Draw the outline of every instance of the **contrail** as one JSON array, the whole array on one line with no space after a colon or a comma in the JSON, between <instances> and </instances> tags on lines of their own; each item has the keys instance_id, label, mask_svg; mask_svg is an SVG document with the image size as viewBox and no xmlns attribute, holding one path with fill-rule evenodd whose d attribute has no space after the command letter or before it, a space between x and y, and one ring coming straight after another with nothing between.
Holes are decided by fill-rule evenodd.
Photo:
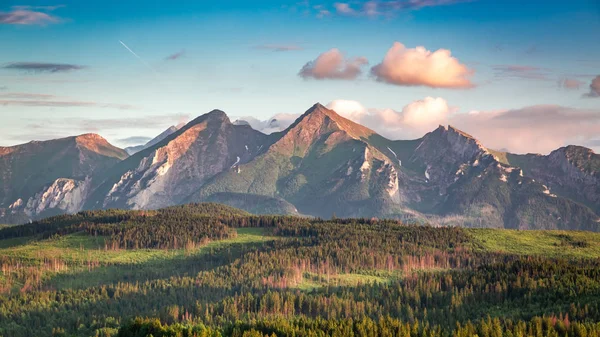
<instances>
[{"instance_id":1,"label":"contrail","mask_svg":"<svg viewBox=\"0 0 600 337\"><path fill-rule=\"evenodd\" d=\"M123 42L124 41L119 40L120 43L133 55L138 59L139 59L142 64L143 64L151 70L156 73L156 71L147 63L138 55Z\"/></svg>"}]
</instances>

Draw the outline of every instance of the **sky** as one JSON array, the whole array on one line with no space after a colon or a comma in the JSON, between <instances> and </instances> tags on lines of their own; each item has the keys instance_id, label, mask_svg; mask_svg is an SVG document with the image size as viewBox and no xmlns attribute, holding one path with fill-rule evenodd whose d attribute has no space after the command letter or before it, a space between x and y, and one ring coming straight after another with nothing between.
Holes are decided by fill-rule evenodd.
<instances>
[{"instance_id":1,"label":"sky","mask_svg":"<svg viewBox=\"0 0 600 337\"><path fill-rule=\"evenodd\" d=\"M541 1L493 0L349 0L241 1L25 0L3 0L0 5L0 147L91 132L102 135L115 145L123 147L145 142L171 125L182 123L214 109L224 110L232 120L243 116L259 129L274 115L290 121L318 101L392 139L414 139L442 124L451 124L472 134L489 147L520 153L547 153L560 146L575 144L600 149L600 0Z\"/></svg>"}]
</instances>

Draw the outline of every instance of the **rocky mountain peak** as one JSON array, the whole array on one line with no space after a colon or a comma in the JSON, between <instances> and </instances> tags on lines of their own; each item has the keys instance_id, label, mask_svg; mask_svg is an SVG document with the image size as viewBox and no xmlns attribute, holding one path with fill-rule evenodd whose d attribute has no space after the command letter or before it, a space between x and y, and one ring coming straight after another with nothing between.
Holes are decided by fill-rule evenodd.
<instances>
[{"instance_id":1,"label":"rocky mountain peak","mask_svg":"<svg viewBox=\"0 0 600 337\"><path fill-rule=\"evenodd\" d=\"M99 154L110 157L114 157L122 160L128 157L127 152L110 144L106 139L101 136L97 134L91 133L87 133L89 134L84 134L74 137L75 142L78 148L83 148L96 153Z\"/></svg>"},{"instance_id":2,"label":"rocky mountain peak","mask_svg":"<svg viewBox=\"0 0 600 337\"><path fill-rule=\"evenodd\" d=\"M92 133L87 133L75 137L76 140L91 141L107 142L105 138L104 138L98 134Z\"/></svg>"},{"instance_id":3,"label":"rocky mountain peak","mask_svg":"<svg viewBox=\"0 0 600 337\"><path fill-rule=\"evenodd\" d=\"M375 132L361 125L343 117L333 110L329 109L321 104L320 103L316 103L299 118L296 123L304 121L320 122L325 125L336 131L339 130L346 132L351 137L356 139L367 138L375 133Z\"/></svg>"},{"instance_id":4,"label":"rocky mountain peak","mask_svg":"<svg viewBox=\"0 0 600 337\"><path fill-rule=\"evenodd\" d=\"M586 147L569 145L565 147L560 148L552 152L548 155L548 159L555 165L560 165L564 170L568 166L572 166L583 172L594 175L600 175L600 155L597 154L592 150Z\"/></svg>"},{"instance_id":5,"label":"rocky mountain peak","mask_svg":"<svg viewBox=\"0 0 600 337\"><path fill-rule=\"evenodd\" d=\"M228 124L232 123L231 122L229 118L225 112L221 110L215 109L206 114L202 116L199 117L204 117L203 121L204 120L209 121L215 121L224 122Z\"/></svg>"},{"instance_id":6,"label":"rocky mountain peak","mask_svg":"<svg viewBox=\"0 0 600 337\"><path fill-rule=\"evenodd\" d=\"M457 155L463 160L468 160L477 154L487 154L488 150L474 137L450 125L446 126L440 125L436 130L427 134L422 138L422 142L417 150L429 151L433 148L440 149L450 150L446 155Z\"/></svg>"},{"instance_id":7,"label":"rocky mountain peak","mask_svg":"<svg viewBox=\"0 0 600 337\"><path fill-rule=\"evenodd\" d=\"M577 157L582 156L587 159L591 159L596 156L598 156L592 149L581 146L571 145L566 146L551 152L550 156L555 155L563 155L567 157Z\"/></svg>"},{"instance_id":8,"label":"rocky mountain peak","mask_svg":"<svg viewBox=\"0 0 600 337\"><path fill-rule=\"evenodd\" d=\"M306 115L316 113L321 113L327 115L331 115L333 114L338 115L334 111L327 108L323 105L321 103L317 102L310 108L306 111L304 115Z\"/></svg>"},{"instance_id":9,"label":"rocky mountain peak","mask_svg":"<svg viewBox=\"0 0 600 337\"><path fill-rule=\"evenodd\" d=\"M213 125L228 125L232 124L229 118L225 112L221 110L215 109L194 119L183 127L178 130L180 131L184 131L198 124L205 123Z\"/></svg>"}]
</instances>

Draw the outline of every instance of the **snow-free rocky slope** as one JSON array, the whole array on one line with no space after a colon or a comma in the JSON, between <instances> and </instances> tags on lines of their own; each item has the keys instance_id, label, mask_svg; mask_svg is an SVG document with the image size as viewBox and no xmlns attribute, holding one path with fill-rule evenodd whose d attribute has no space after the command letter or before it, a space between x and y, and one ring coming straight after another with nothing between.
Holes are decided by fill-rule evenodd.
<instances>
[{"instance_id":1,"label":"snow-free rocky slope","mask_svg":"<svg viewBox=\"0 0 600 337\"><path fill-rule=\"evenodd\" d=\"M101 178L102 182L96 189L92 197L88 200L87 207L94 208L126 208L136 209L159 208L184 202L210 179L219 173L229 170L235 170L238 166L251 160L266 146L267 136L247 126L237 126L232 124L224 112L215 110L197 118L159 143L130 157L110 170Z\"/></svg>"},{"instance_id":2,"label":"snow-free rocky slope","mask_svg":"<svg viewBox=\"0 0 600 337\"><path fill-rule=\"evenodd\" d=\"M132 155L143 150L153 146L157 144L166 138L180 129L184 125L178 125L176 126L171 126L164 131L160 134L146 143L142 145L132 146L124 148L125 151L130 155Z\"/></svg>"},{"instance_id":3,"label":"snow-free rocky slope","mask_svg":"<svg viewBox=\"0 0 600 337\"><path fill-rule=\"evenodd\" d=\"M0 222L20 222L41 216L66 212L71 213L81 210L92 187L92 176L111 167L126 158L127 154L122 150L111 145L103 138L95 134L86 134L79 136L40 142L36 141L21 145L10 147L0 147Z\"/></svg>"},{"instance_id":4,"label":"snow-free rocky slope","mask_svg":"<svg viewBox=\"0 0 600 337\"><path fill-rule=\"evenodd\" d=\"M599 230L598 156L586 148L572 147L560 149L547 156L530 155L520 156L488 150L474 137L450 126L441 126L417 140L391 141L362 126L344 118L319 104L315 104L284 131L266 135L243 123L232 124L224 112L216 110L201 116L157 143L108 168L93 174L94 178L48 182L46 188L57 194L67 188L72 196L58 203L63 211L72 212L81 209L110 208L149 209L190 202L215 201L237 206L256 213L300 214L324 217L384 217L436 224L532 229L549 228ZM30 207L35 208L48 204L44 196L33 193L28 196ZM11 190L11 202L17 201L20 192Z\"/></svg>"}]
</instances>

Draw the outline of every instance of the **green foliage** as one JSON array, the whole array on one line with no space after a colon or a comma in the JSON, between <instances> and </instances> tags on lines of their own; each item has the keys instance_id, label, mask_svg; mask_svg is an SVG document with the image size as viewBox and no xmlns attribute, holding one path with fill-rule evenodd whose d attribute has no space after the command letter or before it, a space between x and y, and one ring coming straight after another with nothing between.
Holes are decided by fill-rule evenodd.
<instances>
[{"instance_id":1,"label":"green foliage","mask_svg":"<svg viewBox=\"0 0 600 337\"><path fill-rule=\"evenodd\" d=\"M597 336L600 332L600 279L599 238L593 233L551 231L547 232L465 229L450 227L408 226L399 222L370 219L314 219L277 216L255 216L214 205L193 205L143 213L113 211L89 213L40 221L40 231L27 226L0 231L8 238L0 241L3 271L0 281L4 295L0 296L0 336L121 336L125 337L192 336L478 336ZM193 242L209 236L211 241L192 247L176 247L171 240L187 236ZM104 244L116 238L128 243L111 250Z\"/></svg>"},{"instance_id":2,"label":"green foliage","mask_svg":"<svg viewBox=\"0 0 600 337\"><path fill-rule=\"evenodd\" d=\"M515 336L529 337L548 336L565 337L570 336L583 337L600 335L600 324L588 323L571 323L568 318L548 317L535 317L527 321L493 318L489 317L474 324L468 323L464 325L458 324L453 328L446 328L419 322L406 322L386 316L378 319L373 319L366 317L358 319L308 319L304 318L288 320L280 319L262 319L254 321L229 323L221 329L215 330L208 328L202 324L194 325L185 324L163 325L159 320L138 318L131 322L124 325L119 331L118 337L149 337L226 336L236 337L317 336L342 336L347 337L362 336L419 337L423 336L490 337Z\"/></svg>"},{"instance_id":3,"label":"green foliage","mask_svg":"<svg viewBox=\"0 0 600 337\"><path fill-rule=\"evenodd\" d=\"M492 251L523 255L540 255L548 257L569 257L592 258L600 258L600 233L596 233L579 231L550 231L516 230L474 229L465 230L472 235L474 239L473 244L488 251Z\"/></svg>"}]
</instances>

